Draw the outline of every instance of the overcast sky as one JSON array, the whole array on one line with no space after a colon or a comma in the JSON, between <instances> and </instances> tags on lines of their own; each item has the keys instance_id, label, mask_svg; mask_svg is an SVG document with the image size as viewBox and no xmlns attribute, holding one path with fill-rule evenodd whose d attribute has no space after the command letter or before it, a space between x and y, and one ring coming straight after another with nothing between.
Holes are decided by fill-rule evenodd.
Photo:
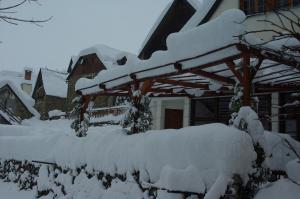
<instances>
[{"instance_id":1,"label":"overcast sky","mask_svg":"<svg viewBox=\"0 0 300 199\"><path fill-rule=\"evenodd\" d=\"M15 70L20 71L25 67L31 67L36 69L40 67L47 67L61 70L66 69L71 56L76 54L83 49L96 44L106 44L112 47L134 53L137 53L144 39L157 18L166 5L170 0L40 0L41 6L34 3L27 4L17 9L18 15L27 18L43 19L53 15L52 20L44 24L42 28L36 26L31 24L22 24L15 26L0 22L0 39L3 43L0 44L0 70ZM12 2L16 0L5 0L8 2Z\"/></svg>"}]
</instances>

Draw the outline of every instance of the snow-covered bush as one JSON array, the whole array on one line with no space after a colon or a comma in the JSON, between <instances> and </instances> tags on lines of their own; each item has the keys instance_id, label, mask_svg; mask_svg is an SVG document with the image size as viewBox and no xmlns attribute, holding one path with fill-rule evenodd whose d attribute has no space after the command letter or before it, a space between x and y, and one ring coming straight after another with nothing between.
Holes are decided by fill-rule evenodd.
<instances>
[{"instance_id":1,"label":"snow-covered bush","mask_svg":"<svg viewBox=\"0 0 300 199\"><path fill-rule=\"evenodd\" d=\"M128 106L129 108L125 114L124 119L122 123L123 128L131 128L131 130L132 131L134 131L132 129L136 129L137 132L141 132L145 132L151 129L153 117L150 108L150 98L146 96L141 96L141 98L137 104L133 101L128 102ZM132 133L136 133L136 132L130 132Z\"/></svg>"},{"instance_id":2,"label":"snow-covered bush","mask_svg":"<svg viewBox=\"0 0 300 199\"><path fill-rule=\"evenodd\" d=\"M31 163L27 161L7 160L3 161L0 161L0 179L2 179L5 181L17 183L20 189L23 190L32 189L35 185L36 187L36 177L38 172L39 166Z\"/></svg>"},{"instance_id":3,"label":"snow-covered bush","mask_svg":"<svg viewBox=\"0 0 300 199\"><path fill-rule=\"evenodd\" d=\"M251 136L253 145L257 156L256 160L253 163L253 172L249 175L250 179L243 191L244 196L246 194L250 198L254 196L261 184L267 182L269 175L269 167L267 158L268 154L265 135L264 134L264 130L263 126L258 117L257 112L253 111L251 107L241 107L238 113L232 114L231 124L238 129L247 132Z\"/></svg>"},{"instance_id":4,"label":"snow-covered bush","mask_svg":"<svg viewBox=\"0 0 300 199\"><path fill-rule=\"evenodd\" d=\"M72 104L74 104L74 107L72 111L71 112L71 118L75 118L71 125L71 128L75 130L76 136L81 137L83 137L87 135L88 128L89 122L89 116L86 112L83 116L83 120L81 121L82 117L81 119L82 104L82 100L83 102L82 96L77 96L72 100Z\"/></svg>"}]
</instances>

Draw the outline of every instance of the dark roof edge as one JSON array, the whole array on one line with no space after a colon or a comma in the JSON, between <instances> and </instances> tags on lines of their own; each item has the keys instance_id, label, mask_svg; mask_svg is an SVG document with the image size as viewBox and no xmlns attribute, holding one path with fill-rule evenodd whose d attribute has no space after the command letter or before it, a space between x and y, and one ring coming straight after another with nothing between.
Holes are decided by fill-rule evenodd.
<instances>
[{"instance_id":1,"label":"dark roof edge","mask_svg":"<svg viewBox=\"0 0 300 199\"><path fill-rule=\"evenodd\" d=\"M157 26L150 37L149 38L148 40L140 51L138 55L139 59L140 57L144 51L145 49L149 44L149 43L152 39L155 34L160 27L163 20L164 21L165 19L169 14L175 5L176 5L177 1L178 0L173 0L172 4L169 8L167 12L165 14L163 18L162 18Z\"/></svg>"},{"instance_id":2,"label":"dark roof edge","mask_svg":"<svg viewBox=\"0 0 300 199\"><path fill-rule=\"evenodd\" d=\"M209 11L203 19L198 25L198 26L209 21L213 15L219 7L220 5L223 1L224 0L216 0L215 2Z\"/></svg>"}]
</instances>

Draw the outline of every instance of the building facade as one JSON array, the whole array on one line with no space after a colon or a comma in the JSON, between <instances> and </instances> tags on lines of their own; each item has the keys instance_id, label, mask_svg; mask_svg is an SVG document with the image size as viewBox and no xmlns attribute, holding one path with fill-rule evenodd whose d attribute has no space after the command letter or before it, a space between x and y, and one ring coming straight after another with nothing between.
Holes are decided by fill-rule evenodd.
<instances>
[{"instance_id":1,"label":"building facade","mask_svg":"<svg viewBox=\"0 0 300 199\"><path fill-rule=\"evenodd\" d=\"M205 1L201 4L195 0L176 0L168 5L149 33L140 51L139 57L142 59L147 59L151 57L152 53L158 50L165 50L167 36L174 32L185 31L189 29L194 28L215 18L228 9L236 8L242 10L249 16L245 22L247 30L266 30L272 28L269 23L259 21L263 20L280 22L276 14L272 9L289 8L295 13L300 13L300 2L296 0L289 1L273 0L257 1L259 0L225 0ZM191 125L195 125L218 122L224 123L228 123L230 116L229 106L231 95L226 96L215 97L203 97L191 98L187 97L153 98L151 104L151 109L154 115L153 129L174 128L178 128ZM259 99L258 112L259 116L266 130L270 130L289 134L300 141L300 131L299 108L294 108L292 111L287 108L283 108L287 103L291 103L297 97L291 97L294 93L266 93L255 96ZM258 36L266 41L270 40L273 35L271 32L261 32ZM177 23L177 17L182 19ZM169 121L171 117L173 121Z\"/></svg>"}]
</instances>

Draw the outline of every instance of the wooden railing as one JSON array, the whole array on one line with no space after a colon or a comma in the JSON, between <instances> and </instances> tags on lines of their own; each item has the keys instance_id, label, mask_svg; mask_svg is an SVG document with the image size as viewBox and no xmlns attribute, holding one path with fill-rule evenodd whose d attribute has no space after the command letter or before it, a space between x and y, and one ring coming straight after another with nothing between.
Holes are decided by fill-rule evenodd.
<instances>
[{"instance_id":1,"label":"wooden railing","mask_svg":"<svg viewBox=\"0 0 300 199\"><path fill-rule=\"evenodd\" d=\"M93 126L112 125L118 125L122 122L122 118L125 113L128 110L128 106L114 106L116 107L111 107L99 108L93 109L91 112L90 125Z\"/></svg>"},{"instance_id":2,"label":"wooden railing","mask_svg":"<svg viewBox=\"0 0 300 199\"><path fill-rule=\"evenodd\" d=\"M121 106L110 107L98 108L92 109L91 113L91 117L97 118L106 116L111 115L116 116L124 114L127 111L128 107L129 106L125 106L123 105Z\"/></svg>"},{"instance_id":3,"label":"wooden railing","mask_svg":"<svg viewBox=\"0 0 300 199\"><path fill-rule=\"evenodd\" d=\"M22 122L22 119L17 116L5 106L4 105L0 103L0 110L6 114L7 114L8 118L9 116L10 121L7 122L13 122L19 124L23 123Z\"/></svg>"}]
</instances>

